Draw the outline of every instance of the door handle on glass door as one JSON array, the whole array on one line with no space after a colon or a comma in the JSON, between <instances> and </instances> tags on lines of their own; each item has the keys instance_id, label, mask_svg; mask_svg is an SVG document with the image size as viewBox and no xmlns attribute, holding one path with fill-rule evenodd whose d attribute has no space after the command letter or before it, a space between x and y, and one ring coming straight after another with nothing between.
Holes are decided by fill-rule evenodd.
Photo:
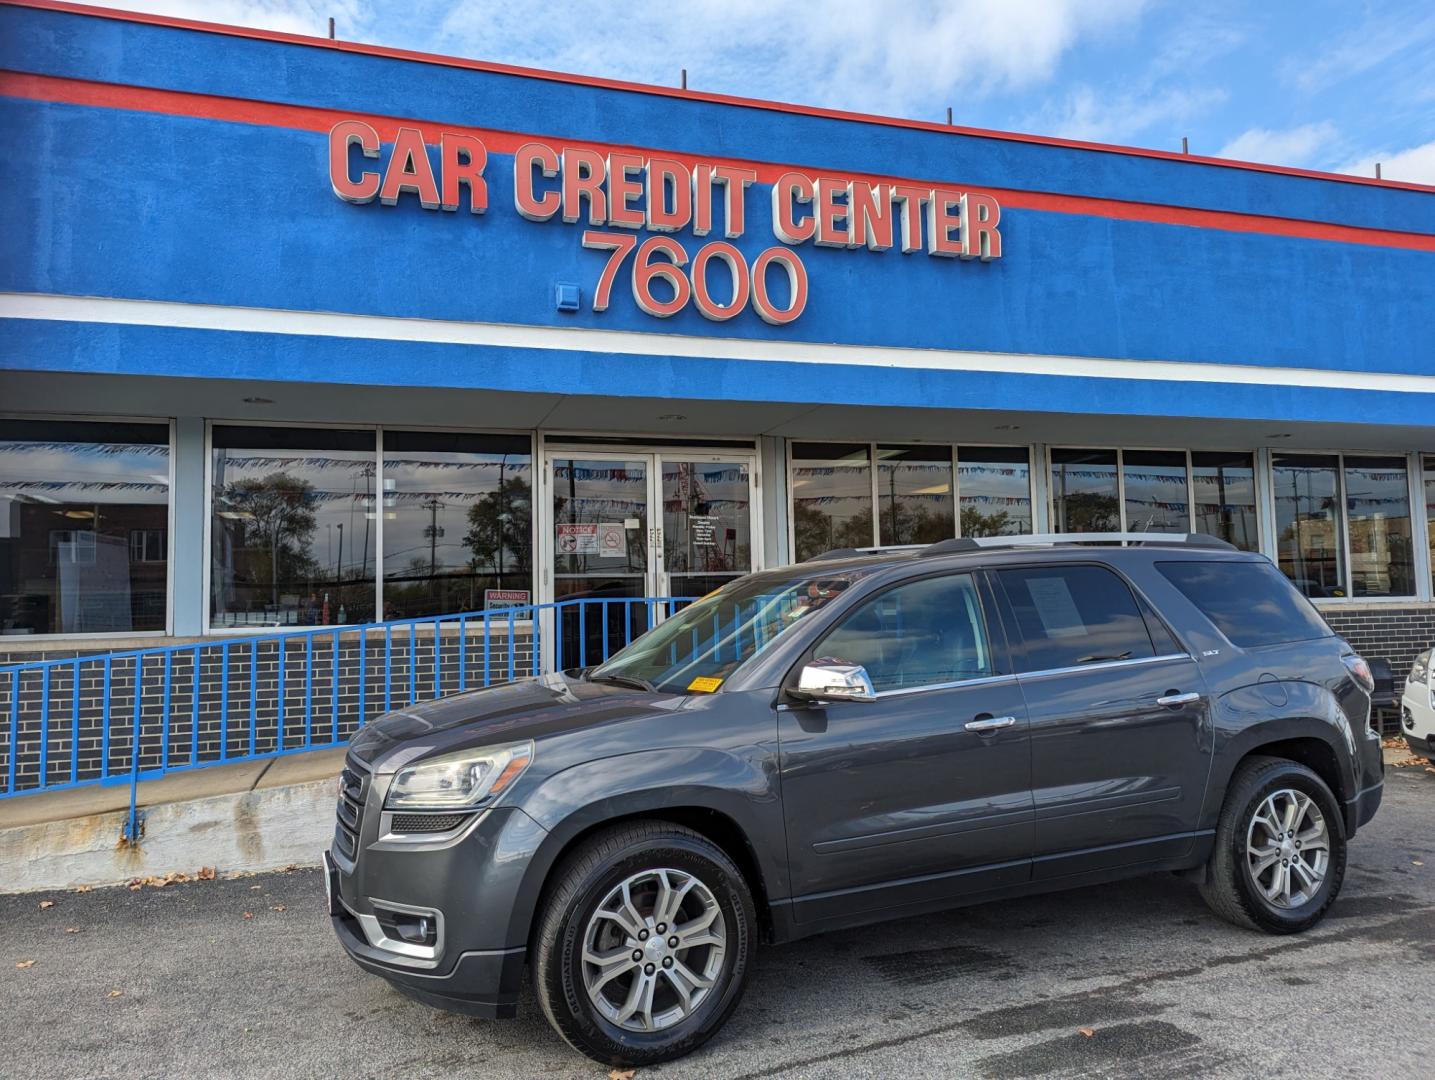
<instances>
[{"instance_id":1,"label":"door handle on glass door","mask_svg":"<svg viewBox=\"0 0 1435 1080\"><path fill-rule=\"evenodd\" d=\"M1170 692L1165 695L1157 698L1157 704L1168 707L1177 707L1200 701L1201 695L1196 692L1179 693L1175 692Z\"/></svg>"},{"instance_id":2,"label":"door handle on glass door","mask_svg":"<svg viewBox=\"0 0 1435 1080\"><path fill-rule=\"evenodd\" d=\"M965 730L983 734L996 731L1016 724L1016 718L1012 716L995 717L985 716L973 720L965 724Z\"/></svg>"}]
</instances>

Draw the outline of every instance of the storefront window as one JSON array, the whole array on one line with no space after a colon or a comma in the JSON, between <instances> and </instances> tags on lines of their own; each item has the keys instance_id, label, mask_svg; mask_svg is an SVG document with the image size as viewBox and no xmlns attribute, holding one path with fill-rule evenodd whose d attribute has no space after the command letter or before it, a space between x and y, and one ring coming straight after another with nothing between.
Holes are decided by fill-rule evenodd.
<instances>
[{"instance_id":1,"label":"storefront window","mask_svg":"<svg viewBox=\"0 0 1435 1080\"><path fill-rule=\"evenodd\" d=\"M1350 544L1351 595L1358 597L1387 596L1411 596L1415 594L1414 563L1407 466L1404 458L1345 456L1344 461L1344 482Z\"/></svg>"},{"instance_id":2,"label":"storefront window","mask_svg":"<svg viewBox=\"0 0 1435 1080\"><path fill-rule=\"evenodd\" d=\"M1339 491L1339 459L1335 456L1287 454L1273 456L1273 483L1276 514L1276 537L1280 567L1301 591L1313 598L1346 596Z\"/></svg>"},{"instance_id":3,"label":"storefront window","mask_svg":"<svg viewBox=\"0 0 1435 1080\"><path fill-rule=\"evenodd\" d=\"M871 547L874 543L870 450L867 444L820 443L793 443L792 448L792 486L795 560L801 561L829 550L846 547Z\"/></svg>"},{"instance_id":4,"label":"storefront window","mask_svg":"<svg viewBox=\"0 0 1435 1080\"><path fill-rule=\"evenodd\" d=\"M383 434L383 619L394 619L515 606L532 600L532 509L530 440L526 437L385 430Z\"/></svg>"},{"instance_id":5,"label":"storefront window","mask_svg":"<svg viewBox=\"0 0 1435 1080\"><path fill-rule=\"evenodd\" d=\"M1183 451L1126 450L1122 456L1126 526L1127 531L1183 533L1190 532L1190 507L1187 472L1187 454Z\"/></svg>"},{"instance_id":6,"label":"storefront window","mask_svg":"<svg viewBox=\"0 0 1435 1080\"><path fill-rule=\"evenodd\" d=\"M1118 456L1116 450L1052 449L1051 454L1051 494L1053 509L1053 531L1064 533L1117 532L1121 527L1118 475Z\"/></svg>"},{"instance_id":7,"label":"storefront window","mask_svg":"<svg viewBox=\"0 0 1435 1080\"><path fill-rule=\"evenodd\" d=\"M925 544L954 537L952 458L950 446L879 446L877 450L878 478L879 540L881 545Z\"/></svg>"},{"instance_id":8,"label":"storefront window","mask_svg":"<svg viewBox=\"0 0 1435 1080\"><path fill-rule=\"evenodd\" d=\"M1200 452L1191 453L1191 470L1196 532L1218 537L1242 550L1255 551L1259 549L1254 466L1250 453Z\"/></svg>"},{"instance_id":9,"label":"storefront window","mask_svg":"<svg viewBox=\"0 0 1435 1080\"><path fill-rule=\"evenodd\" d=\"M212 429L211 624L216 627L334 625L371 621L375 613L375 566L377 539L375 510L376 432L296 428L217 426Z\"/></svg>"},{"instance_id":10,"label":"storefront window","mask_svg":"<svg viewBox=\"0 0 1435 1080\"><path fill-rule=\"evenodd\" d=\"M169 469L169 425L153 424L0 420L0 633L9 635L123 633L166 630L167 588Z\"/></svg>"},{"instance_id":11,"label":"storefront window","mask_svg":"<svg viewBox=\"0 0 1435 1080\"><path fill-rule=\"evenodd\" d=\"M1426 510L1427 530L1429 541L1431 579L1432 589L1435 589L1435 456L1424 458L1424 499Z\"/></svg>"},{"instance_id":12,"label":"storefront window","mask_svg":"<svg viewBox=\"0 0 1435 1080\"><path fill-rule=\"evenodd\" d=\"M1031 533L1033 529L1031 494L1030 457L1027 447L958 447L958 493L960 509L960 534L965 537L988 537Z\"/></svg>"}]
</instances>

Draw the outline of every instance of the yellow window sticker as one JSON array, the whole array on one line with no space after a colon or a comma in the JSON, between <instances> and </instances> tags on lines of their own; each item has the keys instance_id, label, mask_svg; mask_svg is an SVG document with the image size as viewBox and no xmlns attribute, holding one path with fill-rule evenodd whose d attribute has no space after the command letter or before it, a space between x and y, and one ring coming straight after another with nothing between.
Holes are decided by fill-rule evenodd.
<instances>
[{"instance_id":1,"label":"yellow window sticker","mask_svg":"<svg viewBox=\"0 0 1435 1080\"><path fill-rule=\"evenodd\" d=\"M716 692L723 682L723 678L713 677L699 677L692 680L687 688L690 692L711 693Z\"/></svg>"}]
</instances>

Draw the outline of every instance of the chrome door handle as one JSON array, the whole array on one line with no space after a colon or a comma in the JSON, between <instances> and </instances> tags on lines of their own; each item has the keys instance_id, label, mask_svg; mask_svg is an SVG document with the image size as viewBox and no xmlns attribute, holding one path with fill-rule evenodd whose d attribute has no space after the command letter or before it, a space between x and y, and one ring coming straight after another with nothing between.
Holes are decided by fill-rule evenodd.
<instances>
[{"instance_id":1,"label":"chrome door handle","mask_svg":"<svg viewBox=\"0 0 1435 1080\"><path fill-rule=\"evenodd\" d=\"M1017 721L1014 716L1004 716L973 720L965 724L965 730L984 734L1015 725Z\"/></svg>"},{"instance_id":2,"label":"chrome door handle","mask_svg":"<svg viewBox=\"0 0 1435 1080\"><path fill-rule=\"evenodd\" d=\"M1193 703L1200 700L1201 696L1198 692L1188 692L1163 696L1156 698L1157 704L1168 707L1176 707Z\"/></svg>"}]
</instances>

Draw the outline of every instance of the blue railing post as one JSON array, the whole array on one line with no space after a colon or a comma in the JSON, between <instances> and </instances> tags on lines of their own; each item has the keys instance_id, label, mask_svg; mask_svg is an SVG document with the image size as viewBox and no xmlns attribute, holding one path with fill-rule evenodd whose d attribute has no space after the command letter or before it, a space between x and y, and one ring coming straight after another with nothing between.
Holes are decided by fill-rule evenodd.
<instances>
[{"instance_id":1,"label":"blue railing post","mask_svg":"<svg viewBox=\"0 0 1435 1080\"><path fill-rule=\"evenodd\" d=\"M50 685L50 667L46 666L42 669L41 692L41 709L39 763L39 787L45 787L48 779L48 765Z\"/></svg>"},{"instance_id":2,"label":"blue railing post","mask_svg":"<svg viewBox=\"0 0 1435 1080\"><path fill-rule=\"evenodd\" d=\"M134 704L129 809L122 836L130 845L137 845L139 841L139 824L137 812L137 790L139 781L140 737L142 718L141 710L143 687L143 653L137 653L134 660Z\"/></svg>"},{"instance_id":3,"label":"blue railing post","mask_svg":"<svg viewBox=\"0 0 1435 1080\"><path fill-rule=\"evenodd\" d=\"M78 782L79 737L80 727L79 721L81 696L80 691L81 667L82 661L77 658L73 665L71 745L71 757L70 780L72 784Z\"/></svg>"},{"instance_id":4,"label":"blue railing post","mask_svg":"<svg viewBox=\"0 0 1435 1080\"><path fill-rule=\"evenodd\" d=\"M7 794L14 794L16 790L17 778L19 700L21 687L21 669L16 669L12 674L11 685Z\"/></svg>"}]
</instances>

